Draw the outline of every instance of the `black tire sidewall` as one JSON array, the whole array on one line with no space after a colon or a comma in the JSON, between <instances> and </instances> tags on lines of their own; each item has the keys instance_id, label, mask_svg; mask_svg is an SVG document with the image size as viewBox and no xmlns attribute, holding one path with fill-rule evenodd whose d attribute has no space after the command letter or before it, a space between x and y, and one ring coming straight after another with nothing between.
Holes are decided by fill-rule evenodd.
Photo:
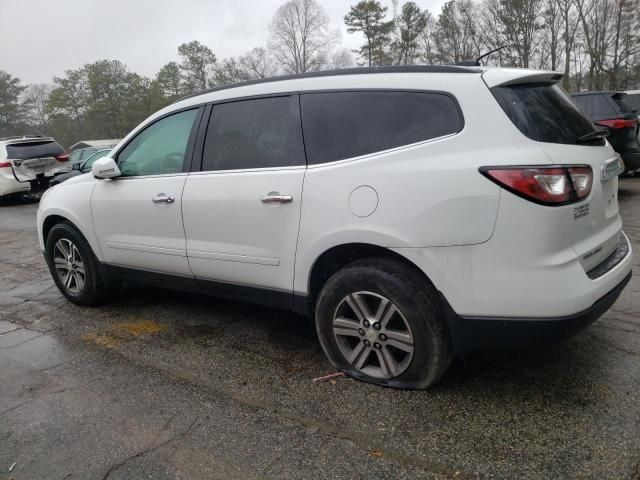
<instances>
[{"instance_id":1,"label":"black tire sidewall","mask_svg":"<svg viewBox=\"0 0 640 480\"><path fill-rule=\"evenodd\" d=\"M316 328L321 345L333 366L353 377L363 381L396 388L426 388L436 382L450 364L451 356L448 337L441 308L434 288L425 282L421 282L409 268L401 264L395 264L382 260L375 261L355 262L332 276L325 285L318 298L316 306ZM336 308L346 296L357 291L366 291L381 295L393 302L400 310L411 327L414 343L414 351L411 364L401 375L388 379L371 377L357 370L346 361L333 334L333 319Z\"/></svg>"},{"instance_id":2,"label":"black tire sidewall","mask_svg":"<svg viewBox=\"0 0 640 480\"><path fill-rule=\"evenodd\" d=\"M45 250L46 254L45 256L51 274L57 287L66 298L72 302L81 305L96 305L103 301L106 294L106 289L100 275L97 260L85 238L72 226L66 222L54 225L51 229L46 239ZM54 265L54 248L57 242L64 237L73 243L79 251L85 270L85 283L83 288L79 294L73 294L67 291L58 275Z\"/></svg>"}]
</instances>

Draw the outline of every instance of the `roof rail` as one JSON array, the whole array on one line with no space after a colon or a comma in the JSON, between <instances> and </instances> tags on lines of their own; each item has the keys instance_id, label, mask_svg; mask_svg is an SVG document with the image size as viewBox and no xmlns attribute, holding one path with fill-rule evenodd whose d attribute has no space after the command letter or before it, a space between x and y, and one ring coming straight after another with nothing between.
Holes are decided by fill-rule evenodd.
<instances>
[{"instance_id":1,"label":"roof rail","mask_svg":"<svg viewBox=\"0 0 640 480\"><path fill-rule=\"evenodd\" d=\"M338 76L364 74L393 73L482 73L481 69L452 65L411 65L409 66L389 66L361 67L332 70L326 70L296 74L276 76L262 79L252 80L205 90L182 97L173 102L174 103L190 98L210 93L227 89L251 85L289 80L303 78L311 78L331 76Z\"/></svg>"}]
</instances>

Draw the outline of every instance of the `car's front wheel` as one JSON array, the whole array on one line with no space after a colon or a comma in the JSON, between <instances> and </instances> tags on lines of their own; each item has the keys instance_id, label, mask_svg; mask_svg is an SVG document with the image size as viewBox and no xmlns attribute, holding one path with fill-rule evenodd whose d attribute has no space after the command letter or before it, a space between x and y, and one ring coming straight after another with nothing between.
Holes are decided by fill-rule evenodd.
<instances>
[{"instance_id":1,"label":"car's front wheel","mask_svg":"<svg viewBox=\"0 0 640 480\"><path fill-rule=\"evenodd\" d=\"M46 257L49 268L55 283L63 295L72 302L81 305L97 305L104 302L108 297L110 292L100 273L97 260L85 238L69 223L64 222L53 225L46 239Z\"/></svg>"},{"instance_id":2,"label":"car's front wheel","mask_svg":"<svg viewBox=\"0 0 640 480\"><path fill-rule=\"evenodd\" d=\"M403 263L383 258L375 258L354 262L336 273L327 281L318 298L316 306L316 327L322 347L332 364L340 370L355 378L369 382L392 387L419 389L426 388L437 382L451 362L451 352L443 315L435 289L417 271Z\"/></svg>"}]
</instances>

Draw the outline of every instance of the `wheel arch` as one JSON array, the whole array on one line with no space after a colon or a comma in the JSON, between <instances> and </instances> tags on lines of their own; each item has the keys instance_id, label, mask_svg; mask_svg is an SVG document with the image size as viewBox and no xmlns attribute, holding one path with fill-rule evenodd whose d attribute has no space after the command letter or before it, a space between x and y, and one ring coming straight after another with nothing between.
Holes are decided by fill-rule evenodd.
<instances>
[{"instance_id":1,"label":"wheel arch","mask_svg":"<svg viewBox=\"0 0 640 480\"><path fill-rule=\"evenodd\" d=\"M369 243L352 242L332 246L319 255L313 263L308 275L307 284L307 299L309 303L309 310L313 313L317 298L323 286L330 277L338 271L354 261L369 258L389 258L410 267L419 275L432 286L434 285L429 276L412 261L399 253L389 248Z\"/></svg>"},{"instance_id":2,"label":"wheel arch","mask_svg":"<svg viewBox=\"0 0 640 480\"><path fill-rule=\"evenodd\" d=\"M46 241L51 230L56 224L63 223L68 223L82 235L89 245L98 261L102 261L101 251L95 237L89 234L90 232L85 231L79 219L74 219L74 217L56 209L56 210L43 214L41 221L41 239L43 251L46 246Z\"/></svg>"}]
</instances>

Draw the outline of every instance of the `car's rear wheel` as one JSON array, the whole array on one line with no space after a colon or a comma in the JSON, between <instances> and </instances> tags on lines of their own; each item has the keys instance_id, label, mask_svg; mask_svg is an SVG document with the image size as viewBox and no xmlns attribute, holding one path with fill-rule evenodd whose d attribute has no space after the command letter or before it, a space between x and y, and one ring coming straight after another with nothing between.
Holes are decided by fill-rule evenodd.
<instances>
[{"instance_id":1,"label":"car's rear wheel","mask_svg":"<svg viewBox=\"0 0 640 480\"><path fill-rule=\"evenodd\" d=\"M54 225L51 229L46 240L46 257L49 268L55 283L63 295L72 302L81 305L97 305L103 303L108 297L110 292L101 275L97 260L85 238L69 223L64 222Z\"/></svg>"},{"instance_id":2,"label":"car's rear wheel","mask_svg":"<svg viewBox=\"0 0 640 480\"><path fill-rule=\"evenodd\" d=\"M369 382L392 387L417 389L426 388L436 383L449 366L451 359L449 340L439 299L432 285L411 267L393 260L377 258L354 262L336 273L327 281L318 298L316 309L316 326L321 344L331 363L340 370L355 378Z\"/></svg>"}]
</instances>

